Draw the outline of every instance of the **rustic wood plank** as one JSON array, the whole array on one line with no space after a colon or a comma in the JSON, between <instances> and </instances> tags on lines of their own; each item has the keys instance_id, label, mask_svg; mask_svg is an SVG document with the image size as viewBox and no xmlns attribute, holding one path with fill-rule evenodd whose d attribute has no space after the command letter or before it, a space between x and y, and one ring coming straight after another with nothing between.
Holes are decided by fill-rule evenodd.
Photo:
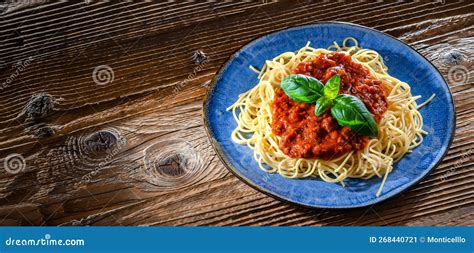
<instances>
[{"instance_id":1,"label":"rustic wood plank","mask_svg":"<svg viewBox=\"0 0 474 253\"><path fill-rule=\"evenodd\" d=\"M448 1L439 3L383 2L342 3L336 2L312 3L194 3L47 3L9 8L0 18L0 82L10 81L0 91L0 225L369 225L471 225L474 205L474 170L472 152L474 147L472 119L474 95L472 70L474 22L473 3L460 1ZM325 20L338 20L358 23L384 31L409 43L436 65L448 81L456 103L457 127L454 142L443 162L422 182L400 196L371 207L347 210L307 209L278 201L258 192L241 182L226 170L211 147L202 123L202 102L208 82L231 53L246 43L266 33L293 26ZM5 173L3 160L16 152L25 158L26 168L20 174ZM97 85L92 78L92 71L101 64L111 67L115 79L104 85ZM199 66L190 58L195 50L203 50L209 59ZM452 72L467 70L463 76L454 76Z\"/></svg>"}]
</instances>

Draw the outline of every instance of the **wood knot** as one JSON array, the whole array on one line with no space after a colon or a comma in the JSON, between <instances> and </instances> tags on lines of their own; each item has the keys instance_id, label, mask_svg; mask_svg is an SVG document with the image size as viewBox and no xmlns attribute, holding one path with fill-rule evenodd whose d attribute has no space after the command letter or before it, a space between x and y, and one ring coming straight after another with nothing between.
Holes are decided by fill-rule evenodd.
<instances>
[{"instance_id":1,"label":"wood knot","mask_svg":"<svg viewBox=\"0 0 474 253\"><path fill-rule=\"evenodd\" d=\"M43 118L47 116L54 110L55 100L51 95L45 93L41 93L36 95L32 97L25 107L23 113L25 116L25 122L31 121L36 122Z\"/></svg>"},{"instance_id":2,"label":"wood knot","mask_svg":"<svg viewBox=\"0 0 474 253\"><path fill-rule=\"evenodd\" d=\"M208 61L209 60L207 55L202 51L201 50L197 50L193 52L192 57L193 60L196 65L200 65Z\"/></svg>"},{"instance_id":3,"label":"wood knot","mask_svg":"<svg viewBox=\"0 0 474 253\"><path fill-rule=\"evenodd\" d=\"M166 176L173 177L178 177L182 176L187 173L186 172L189 160L185 155L173 153L169 153L171 154L168 154L156 163L156 169L162 174Z\"/></svg>"},{"instance_id":4,"label":"wood knot","mask_svg":"<svg viewBox=\"0 0 474 253\"><path fill-rule=\"evenodd\" d=\"M55 134L55 130L51 127L47 126L43 126L33 131L34 136L40 139L43 139L48 138L54 135Z\"/></svg>"},{"instance_id":5,"label":"wood knot","mask_svg":"<svg viewBox=\"0 0 474 253\"><path fill-rule=\"evenodd\" d=\"M84 141L86 148L88 148L90 152L95 153L109 152L114 149L117 145L119 138L116 133L113 132L109 130L102 130L97 132L96 132L88 136Z\"/></svg>"},{"instance_id":6,"label":"wood knot","mask_svg":"<svg viewBox=\"0 0 474 253\"><path fill-rule=\"evenodd\" d=\"M66 175L75 177L82 176L81 182L89 181L96 176L103 170L108 170L116 160L118 154L126 144L126 140L121 137L121 133L116 128L107 128L97 132L75 136L69 136L64 143L65 144L50 150L47 156L53 160L49 163L52 168L51 173L55 176L62 176Z\"/></svg>"},{"instance_id":7,"label":"wood knot","mask_svg":"<svg viewBox=\"0 0 474 253\"><path fill-rule=\"evenodd\" d=\"M441 60L443 63L444 64L450 66L456 65L460 65L466 62L467 58L467 56L461 51L457 49L453 48L453 49L448 50L441 55Z\"/></svg>"},{"instance_id":8,"label":"wood knot","mask_svg":"<svg viewBox=\"0 0 474 253\"><path fill-rule=\"evenodd\" d=\"M200 180L204 177L203 168L204 168L201 156L199 152L195 150L193 146L188 142L178 139L174 140L169 140L156 143L149 146L144 150L145 155L143 159L144 163L142 170L140 181L143 180L160 189L172 190L188 186Z\"/></svg>"}]
</instances>

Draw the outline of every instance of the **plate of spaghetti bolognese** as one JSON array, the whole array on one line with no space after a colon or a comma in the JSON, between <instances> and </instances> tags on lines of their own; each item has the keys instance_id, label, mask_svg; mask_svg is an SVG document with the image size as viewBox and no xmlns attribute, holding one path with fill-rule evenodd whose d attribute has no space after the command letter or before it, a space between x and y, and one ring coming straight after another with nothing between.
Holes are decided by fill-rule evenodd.
<instances>
[{"instance_id":1,"label":"plate of spaghetti bolognese","mask_svg":"<svg viewBox=\"0 0 474 253\"><path fill-rule=\"evenodd\" d=\"M203 114L206 130L213 146L224 165L239 178L251 186L276 198L309 207L332 208L350 208L371 205L394 196L420 181L441 161L451 144L455 127L455 117L453 99L447 84L437 69L426 59L412 48L391 36L371 28L345 22L324 22L291 28L269 34L252 41L234 53L213 78L204 102Z\"/></svg>"}]
</instances>

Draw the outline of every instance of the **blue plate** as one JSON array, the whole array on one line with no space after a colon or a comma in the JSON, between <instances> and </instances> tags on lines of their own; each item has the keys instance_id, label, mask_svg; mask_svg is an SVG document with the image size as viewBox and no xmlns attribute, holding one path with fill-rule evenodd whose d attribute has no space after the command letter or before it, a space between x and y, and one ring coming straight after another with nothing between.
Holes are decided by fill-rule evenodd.
<instances>
[{"instance_id":1,"label":"blue plate","mask_svg":"<svg viewBox=\"0 0 474 253\"><path fill-rule=\"evenodd\" d=\"M326 22L291 28L266 35L251 42L232 55L213 80L204 103L204 122L212 144L226 167L244 182L261 191L279 199L310 207L333 208L352 208L370 205L395 196L421 180L440 162L451 144L455 127L455 112L452 96L447 84L437 69L426 59L409 46L391 36L370 28L348 23L336 22ZM420 110L424 118L424 128L429 133L422 144L395 164L394 169L389 175L381 195L376 198L376 193L381 183L381 178L373 178L369 180L349 179L345 188L338 184L324 182L317 178L295 179L287 179L277 174L268 174L261 170L253 158L253 151L246 146L233 143L230 136L236 125L231 112L227 112L226 108L235 102L238 95L250 89L258 82L257 75L249 69L249 65L262 67L266 59L271 59L285 51L295 51L310 41L313 48L327 48L335 41L340 43L349 35L359 41L361 47L378 51L383 57L391 75L411 85L413 96L421 95L423 101L436 93L434 100Z\"/></svg>"}]
</instances>

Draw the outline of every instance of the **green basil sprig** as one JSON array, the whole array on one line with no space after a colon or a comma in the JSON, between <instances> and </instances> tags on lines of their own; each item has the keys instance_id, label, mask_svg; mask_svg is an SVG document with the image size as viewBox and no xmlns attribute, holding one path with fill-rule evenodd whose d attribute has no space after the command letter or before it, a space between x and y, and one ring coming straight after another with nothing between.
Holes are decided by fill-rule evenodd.
<instances>
[{"instance_id":1,"label":"green basil sprig","mask_svg":"<svg viewBox=\"0 0 474 253\"><path fill-rule=\"evenodd\" d=\"M335 75L329 79L326 83L324 87L324 96L330 99L334 99L338 94L339 93L340 81L340 77L339 75Z\"/></svg>"},{"instance_id":2,"label":"green basil sprig","mask_svg":"<svg viewBox=\"0 0 474 253\"><path fill-rule=\"evenodd\" d=\"M280 86L285 93L293 100L299 102L307 103L311 103L315 101L323 95L324 86L318 79L303 75L299 74L297 75L290 75L285 78L281 81Z\"/></svg>"},{"instance_id":3,"label":"green basil sprig","mask_svg":"<svg viewBox=\"0 0 474 253\"><path fill-rule=\"evenodd\" d=\"M378 128L376 123L371 113L367 109L360 99L354 96L345 94L341 94L336 97L334 105L331 109L331 115L335 118L339 125L347 127L355 131L360 134L369 136L373 138L377 137L378 133Z\"/></svg>"},{"instance_id":4,"label":"green basil sprig","mask_svg":"<svg viewBox=\"0 0 474 253\"><path fill-rule=\"evenodd\" d=\"M378 127L372 115L365 106L360 99L354 96L346 94L342 94L338 95L340 84L340 75L335 75L328 80L325 85L315 78L299 74L297 75L290 75L283 79L280 86L285 93L293 100L298 102L309 103L315 102L315 115L320 116L329 109L331 110L331 115L335 118L339 125L349 128L360 134L369 136L373 138L377 137L378 133Z\"/></svg>"},{"instance_id":5,"label":"green basil sprig","mask_svg":"<svg viewBox=\"0 0 474 253\"><path fill-rule=\"evenodd\" d=\"M318 116L322 115L325 111L333 106L333 100L325 96L321 96L318 100L316 100L315 110L315 114Z\"/></svg>"}]
</instances>

